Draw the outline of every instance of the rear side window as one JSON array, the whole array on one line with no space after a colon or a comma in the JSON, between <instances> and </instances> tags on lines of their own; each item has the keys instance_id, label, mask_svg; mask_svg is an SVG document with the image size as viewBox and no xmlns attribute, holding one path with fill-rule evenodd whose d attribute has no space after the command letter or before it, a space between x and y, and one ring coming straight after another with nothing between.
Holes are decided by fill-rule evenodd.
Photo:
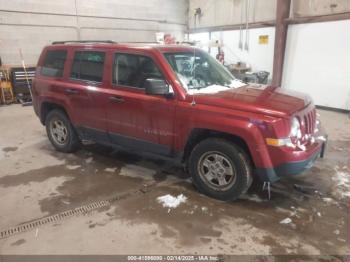
<instances>
[{"instance_id":1,"label":"rear side window","mask_svg":"<svg viewBox=\"0 0 350 262\"><path fill-rule=\"evenodd\" d=\"M158 79L164 79L162 74L152 59L146 56L130 54L115 54L113 69L113 83L117 85L130 86L130 87L143 88L143 84L147 78Z\"/></svg>"},{"instance_id":2,"label":"rear side window","mask_svg":"<svg viewBox=\"0 0 350 262\"><path fill-rule=\"evenodd\" d=\"M73 63L72 65L71 78L84 80L89 81L98 82L102 82L104 64L105 56L105 52L93 51L79 51L75 53Z\"/></svg>"},{"instance_id":3,"label":"rear side window","mask_svg":"<svg viewBox=\"0 0 350 262\"><path fill-rule=\"evenodd\" d=\"M41 74L45 76L54 77L61 77L63 76L64 66L66 59L67 55L67 51L65 50L50 50L48 51L47 51L41 71Z\"/></svg>"}]
</instances>

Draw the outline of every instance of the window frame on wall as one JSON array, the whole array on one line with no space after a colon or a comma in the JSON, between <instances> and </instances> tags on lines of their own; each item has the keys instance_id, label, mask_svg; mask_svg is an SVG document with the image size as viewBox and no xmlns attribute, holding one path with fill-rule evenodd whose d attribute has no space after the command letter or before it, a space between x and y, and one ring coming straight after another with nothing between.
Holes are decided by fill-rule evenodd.
<instances>
[{"instance_id":1,"label":"window frame on wall","mask_svg":"<svg viewBox=\"0 0 350 262\"><path fill-rule=\"evenodd\" d=\"M99 85L103 83L105 67L107 58L108 55L106 51L97 49L86 50L86 49L79 49L73 51L72 59L71 64L69 75L69 79L73 80L74 81L81 81L87 83L91 83L97 85ZM76 57L79 53L80 55L83 53L98 53L102 54L102 56L103 60L101 64L102 68L101 72L100 79L96 80L81 78L81 66L83 59L82 61L81 57L77 60ZM79 64L79 77L77 77L73 76L73 74L74 66L77 61Z\"/></svg>"},{"instance_id":2,"label":"window frame on wall","mask_svg":"<svg viewBox=\"0 0 350 262\"><path fill-rule=\"evenodd\" d=\"M145 88L130 85L126 84L121 84L116 82L116 63L118 55L133 56L143 57L150 60L152 62L159 72L164 80L167 81L167 79L164 73L161 68L157 63L156 60L149 55L142 53L122 52L117 52L119 51L112 53L112 66L111 79L112 87L114 88L118 88L118 87L130 89L137 91L144 92Z\"/></svg>"},{"instance_id":3,"label":"window frame on wall","mask_svg":"<svg viewBox=\"0 0 350 262\"><path fill-rule=\"evenodd\" d=\"M65 66L68 56L68 50L66 49L54 49L50 50L47 50L45 54L45 59L44 57L43 63L40 70L40 75L45 77L56 78L63 78L64 76ZM56 68L47 66L49 56L54 53L59 53L57 52L63 53L63 62L61 65L61 67ZM56 73L55 75L47 74L48 71L46 73L45 70L55 70L59 70L60 74L58 74Z\"/></svg>"}]
</instances>

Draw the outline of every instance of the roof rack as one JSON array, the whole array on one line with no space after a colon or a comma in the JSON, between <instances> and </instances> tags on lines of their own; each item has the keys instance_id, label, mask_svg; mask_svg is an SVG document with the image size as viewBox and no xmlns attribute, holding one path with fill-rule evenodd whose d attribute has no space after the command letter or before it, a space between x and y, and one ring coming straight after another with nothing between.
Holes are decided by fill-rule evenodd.
<instances>
[{"instance_id":1,"label":"roof rack","mask_svg":"<svg viewBox=\"0 0 350 262\"><path fill-rule=\"evenodd\" d=\"M67 41L56 41L52 42L53 45L58 44L75 43L105 43L109 44L118 43L111 40L69 40Z\"/></svg>"},{"instance_id":2,"label":"roof rack","mask_svg":"<svg viewBox=\"0 0 350 262\"><path fill-rule=\"evenodd\" d=\"M120 42L122 43L129 44L134 44L132 43L139 44L159 44L159 42L153 41L128 41L124 42Z\"/></svg>"}]
</instances>

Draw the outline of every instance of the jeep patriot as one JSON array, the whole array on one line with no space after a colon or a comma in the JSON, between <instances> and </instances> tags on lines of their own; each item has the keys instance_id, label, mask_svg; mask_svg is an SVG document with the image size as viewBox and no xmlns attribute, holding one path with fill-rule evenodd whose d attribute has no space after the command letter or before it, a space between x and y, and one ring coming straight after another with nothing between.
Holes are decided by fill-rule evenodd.
<instances>
[{"instance_id":1,"label":"jeep patriot","mask_svg":"<svg viewBox=\"0 0 350 262\"><path fill-rule=\"evenodd\" d=\"M48 137L55 149L62 152L73 152L79 149L80 143L85 140L169 159L184 166L192 176L193 183L199 191L211 197L223 200L234 200L247 191L255 177L265 182L274 182L285 176L296 175L311 167L316 159L324 153L326 139L317 116L314 104L309 96L278 87L244 83L234 78L228 70L203 50L189 46L175 45L133 44L96 41L71 42L56 42L44 48L38 62L36 74L33 84L33 103L35 112L46 129Z\"/></svg>"}]
</instances>

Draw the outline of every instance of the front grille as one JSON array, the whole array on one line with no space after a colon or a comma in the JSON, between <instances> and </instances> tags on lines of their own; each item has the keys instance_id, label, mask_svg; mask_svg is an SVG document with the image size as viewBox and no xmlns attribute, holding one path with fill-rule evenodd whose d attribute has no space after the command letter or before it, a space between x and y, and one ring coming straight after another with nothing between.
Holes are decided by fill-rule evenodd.
<instances>
[{"instance_id":1,"label":"front grille","mask_svg":"<svg viewBox=\"0 0 350 262\"><path fill-rule=\"evenodd\" d=\"M317 110L313 109L306 114L305 114L303 118L304 122L304 133L307 134L313 134L315 129L316 123L316 111Z\"/></svg>"}]
</instances>

